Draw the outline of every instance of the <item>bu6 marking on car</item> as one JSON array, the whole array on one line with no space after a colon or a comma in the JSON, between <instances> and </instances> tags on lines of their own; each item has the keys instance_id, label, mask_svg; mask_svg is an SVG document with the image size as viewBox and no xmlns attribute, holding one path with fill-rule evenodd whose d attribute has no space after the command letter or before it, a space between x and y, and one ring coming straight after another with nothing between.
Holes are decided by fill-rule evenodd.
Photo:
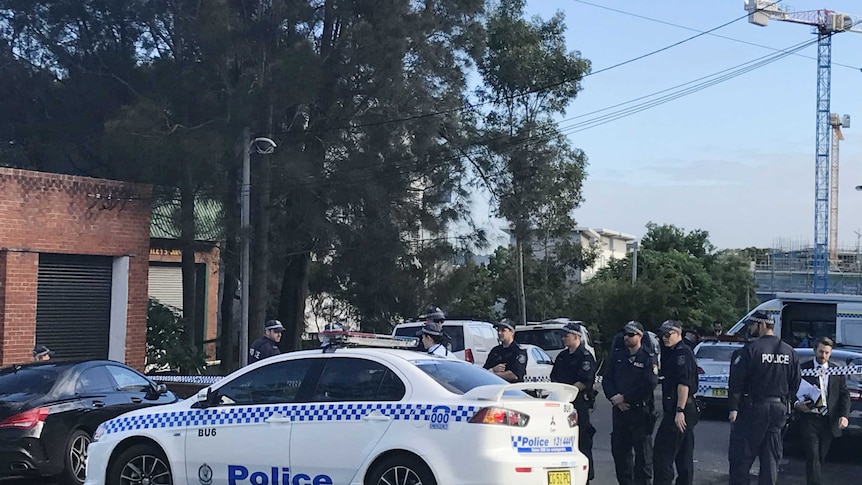
<instances>
[{"instance_id":1,"label":"bu6 marking on car","mask_svg":"<svg viewBox=\"0 0 862 485\"><path fill-rule=\"evenodd\" d=\"M201 437L205 437L216 436L216 432L217 432L215 428L202 428L198 430L198 436Z\"/></svg>"}]
</instances>

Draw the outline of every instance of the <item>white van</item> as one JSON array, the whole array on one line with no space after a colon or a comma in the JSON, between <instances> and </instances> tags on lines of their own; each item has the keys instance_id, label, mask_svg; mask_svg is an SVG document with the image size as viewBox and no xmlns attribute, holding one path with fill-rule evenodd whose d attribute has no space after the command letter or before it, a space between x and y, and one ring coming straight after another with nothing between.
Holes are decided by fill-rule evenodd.
<instances>
[{"instance_id":1,"label":"white van","mask_svg":"<svg viewBox=\"0 0 862 485\"><path fill-rule=\"evenodd\" d=\"M491 349L499 344L496 328L489 322L470 320L445 320L443 324L443 332L451 338L451 350L459 359L483 366ZM414 337L424 324L424 320L400 324L395 327L392 335L402 337Z\"/></svg>"},{"instance_id":2,"label":"white van","mask_svg":"<svg viewBox=\"0 0 862 485\"><path fill-rule=\"evenodd\" d=\"M747 337L748 328L743 322L755 311L760 310L770 315L775 322L775 334L794 347L801 348L812 348L817 339L825 336L834 340L837 347L854 347L862 349L862 296L832 294L786 293L777 293L775 298L760 304L730 329L727 334Z\"/></svg>"}]
</instances>

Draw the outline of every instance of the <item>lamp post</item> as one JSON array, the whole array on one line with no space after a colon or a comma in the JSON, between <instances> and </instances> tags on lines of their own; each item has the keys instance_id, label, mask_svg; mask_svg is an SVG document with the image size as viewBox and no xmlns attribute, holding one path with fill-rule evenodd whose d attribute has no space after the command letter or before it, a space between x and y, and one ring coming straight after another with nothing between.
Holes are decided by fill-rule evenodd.
<instances>
[{"instance_id":1,"label":"lamp post","mask_svg":"<svg viewBox=\"0 0 862 485\"><path fill-rule=\"evenodd\" d=\"M250 155L253 148L260 154L271 154L277 146L273 140L263 137L251 139L250 129L246 127L243 133L243 159L241 193L241 326L239 343L240 367L248 365L249 304L250 262L250 223Z\"/></svg>"}]
</instances>

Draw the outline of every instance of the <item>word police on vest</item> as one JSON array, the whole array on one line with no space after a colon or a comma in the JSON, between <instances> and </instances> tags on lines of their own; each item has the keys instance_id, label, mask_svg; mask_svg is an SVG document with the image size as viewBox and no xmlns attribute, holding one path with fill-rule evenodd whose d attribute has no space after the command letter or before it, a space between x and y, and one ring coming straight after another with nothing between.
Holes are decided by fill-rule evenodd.
<instances>
[{"instance_id":1,"label":"word police on vest","mask_svg":"<svg viewBox=\"0 0 862 485\"><path fill-rule=\"evenodd\" d=\"M762 363L777 364L781 364L790 365L790 355L784 354L767 354L763 353L762 356Z\"/></svg>"},{"instance_id":2,"label":"word police on vest","mask_svg":"<svg viewBox=\"0 0 862 485\"><path fill-rule=\"evenodd\" d=\"M271 467L270 472L258 471L250 472L247 467L240 465L228 465L228 485L237 485L245 483L249 483L253 485L333 485L332 478L327 475L318 475L313 478L306 474L299 473L291 476L290 467Z\"/></svg>"}]
</instances>

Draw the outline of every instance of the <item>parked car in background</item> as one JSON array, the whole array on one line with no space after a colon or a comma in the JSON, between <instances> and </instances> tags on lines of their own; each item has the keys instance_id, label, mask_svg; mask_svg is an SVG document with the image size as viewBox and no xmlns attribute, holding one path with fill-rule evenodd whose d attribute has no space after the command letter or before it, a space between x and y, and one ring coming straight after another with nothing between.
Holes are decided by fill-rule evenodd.
<instances>
[{"instance_id":1,"label":"parked car in background","mask_svg":"<svg viewBox=\"0 0 862 485\"><path fill-rule=\"evenodd\" d=\"M482 366L486 362L488 354L499 342L496 329L488 322L473 320L446 320L443 325L443 331L450 339L450 349L459 359ZM425 323L421 321L399 324L394 329L392 335L400 337L414 337ZM420 342L419 350L423 350Z\"/></svg>"},{"instance_id":2,"label":"parked car in background","mask_svg":"<svg viewBox=\"0 0 862 485\"><path fill-rule=\"evenodd\" d=\"M527 351L528 358L525 378L525 382L550 382L550 374L553 367L553 360L546 352L537 346L528 344L518 344Z\"/></svg>"},{"instance_id":3,"label":"parked car in background","mask_svg":"<svg viewBox=\"0 0 862 485\"><path fill-rule=\"evenodd\" d=\"M558 318L537 323L531 322L525 325L517 325L515 331L515 341L521 344L527 344L534 345L543 349L554 361L557 356L565 347L562 342L562 336L564 332L561 328L568 323L573 322L581 324L585 333L583 341L588 351L595 357L595 352L588 329L584 326L582 321L563 318Z\"/></svg>"},{"instance_id":4,"label":"parked car in background","mask_svg":"<svg viewBox=\"0 0 862 485\"><path fill-rule=\"evenodd\" d=\"M728 395L729 375L733 352L743 347L745 342L713 340L704 340L695 347L694 351L698 367L698 390L697 394L701 401L710 406L728 406Z\"/></svg>"},{"instance_id":5,"label":"parked car in background","mask_svg":"<svg viewBox=\"0 0 862 485\"><path fill-rule=\"evenodd\" d=\"M134 369L113 361L60 361L52 360L0 368L0 478L17 477L25 478L56 476L62 483L80 485L85 479L87 451L93 433L101 423L129 411L144 407L177 402L177 397L162 385L157 385Z\"/></svg>"}]
</instances>

